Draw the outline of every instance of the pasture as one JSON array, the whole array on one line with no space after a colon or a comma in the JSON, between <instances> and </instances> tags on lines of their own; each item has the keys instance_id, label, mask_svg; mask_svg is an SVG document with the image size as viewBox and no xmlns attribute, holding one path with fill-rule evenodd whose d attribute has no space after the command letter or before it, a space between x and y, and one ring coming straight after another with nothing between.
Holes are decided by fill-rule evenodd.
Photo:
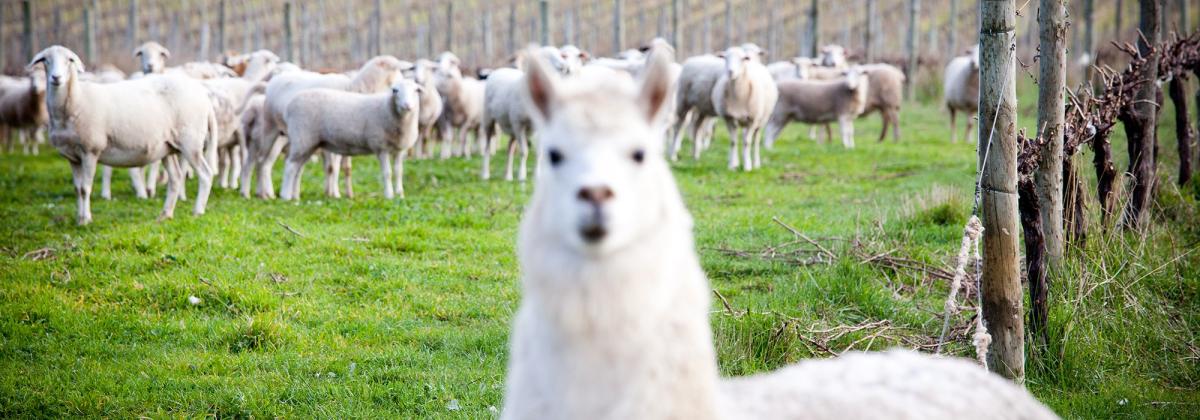
<instances>
[{"instance_id":1,"label":"pasture","mask_svg":"<svg viewBox=\"0 0 1200 420\"><path fill-rule=\"evenodd\" d=\"M191 217L184 202L173 221L154 223L162 200L135 200L123 170L114 175L114 201L93 200L94 224L76 227L68 164L45 146L40 156L0 155L0 417L311 417L493 418L503 395L508 329L520 296L514 247L517 223L533 185L477 178L479 159L408 161L405 200L383 200L374 158L356 159L354 199L328 199L321 194L321 170L307 170L301 203L241 199L234 191L216 189L205 217ZM875 115L857 124L858 149L809 140L806 127L792 125L765 159L763 171L731 173L724 168L728 144L723 127L701 162L681 161L674 171L693 216L701 262L714 288L711 316L722 373L740 376L842 351L927 346L936 342L948 283L922 271L881 265L870 256L886 255L941 269L950 268L970 209L976 158L973 143L949 144L945 113L934 105L909 104L902 114L903 142L875 143L879 122ZM1199 183L1180 189L1171 181L1174 137L1169 109L1159 125L1163 164L1154 222L1144 243L1122 230L1091 234L1084 249L1072 248L1061 280L1051 285L1050 346L1029 353L1028 389L1065 418L1187 418L1200 411L1200 272ZM835 257L832 262L802 263L760 257L762 249L794 239L774 217L804 233ZM1021 124L1033 125L1034 88L1022 82ZM974 352L958 327L947 352L971 358ZM967 309L953 323L966 326L974 307ZM1119 133L1113 150L1125 150Z\"/></svg>"}]
</instances>

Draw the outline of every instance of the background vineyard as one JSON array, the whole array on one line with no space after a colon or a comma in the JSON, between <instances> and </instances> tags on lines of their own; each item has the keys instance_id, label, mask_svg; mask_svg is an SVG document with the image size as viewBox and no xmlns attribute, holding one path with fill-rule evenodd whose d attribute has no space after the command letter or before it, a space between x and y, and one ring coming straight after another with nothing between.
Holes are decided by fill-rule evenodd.
<instances>
[{"instance_id":1,"label":"background vineyard","mask_svg":"<svg viewBox=\"0 0 1200 420\"><path fill-rule=\"evenodd\" d=\"M542 40L539 1L329 0L290 1L284 0L32 0L32 51L59 43L84 53L85 9L90 9L95 29L95 49L87 62L113 64L129 72L135 67L129 52L139 43L154 39L171 49L173 62L216 59L223 50L244 51L265 48L285 55L284 6L291 2L293 61L310 68L341 69L355 67L376 51L373 35L379 30L378 51L406 58L429 57L443 50L455 50L471 68L502 65L516 47ZM731 42L753 41L767 48L773 59L801 55L810 50L812 41L808 33L810 1L753 0L675 0L679 9L677 48L686 56L722 48ZM551 44L575 43L597 55L608 55L657 36L672 37L672 0L623 1L622 10L625 45L615 46L614 0L553 0L548 2ZM872 28L871 48L878 60L903 63L910 0L875 0L875 20L867 19L868 0L819 0L818 43L839 43L860 56L866 51L868 26ZM918 47L925 62L937 63L953 52L963 50L977 38L978 6L976 0L958 0L957 15L951 16L951 0L920 1ZM30 54L23 44L22 0L5 0L0 6L0 67L7 73L18 73ZM1132 40L1136 34L1135 1L1096 1L1094 19L1097 45L1113 38ZM1018 18L1019 49L1022 56L1031 57L1036 48L1036 5L1027 3ZM1072 57L1082 52L1082 1L1071 2L1074 25ZM1175 1L1167 1L1167 27L1176 27ZM223 45L219 31L220 9L225 14ZM1124 18L1116 29L1118 11ZM381 10L377 25L374 11Z\"/></svg>"}]
</instances>

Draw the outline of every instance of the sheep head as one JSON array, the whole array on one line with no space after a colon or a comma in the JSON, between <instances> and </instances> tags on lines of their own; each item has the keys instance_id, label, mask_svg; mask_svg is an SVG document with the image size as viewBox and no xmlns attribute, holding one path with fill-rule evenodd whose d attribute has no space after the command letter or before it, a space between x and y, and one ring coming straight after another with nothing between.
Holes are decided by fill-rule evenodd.
<instances>
[{"instance_id":1,"label":"sheep head","mask_svg":"<svg viewBox=\"0 0 1200 420\"><path fill-rule=\"evenodd\" d=\"M754 60L752 53L747 51L741 47L735 46L727 49L723 52L717 54L717 56L725 60L725 69L729 79L740 79L745 73L747 65Z\"/></svg>"},{"instance_id":2,"label":"sheep head","mask_svg":"<svg viewBox=\"0 0 1200 420\"><path fill-rule=\"evenodd\" d=\"M662 150L663 143L660 113L669 99L670 77L670 58L664 52L652 55L640 88L628 79L609 78L587 73L562 81L553 66L536 57L526 61L525 92L526 106L539 136L541 160L547 166L539 171L534 195L522 229L524 236L533 236L539 241L551 241L585 256L600 257L628 246L672 220L682 206Z\"/></svg>"},{"instance_id":3,"label":"sheep head","mask_svg":"<svg viewBox=\"0 0 1200 420\"><path fill-rule=\"evenodd\" d=\"M166 61L170 56L169 50L156 42L146 42L133 51L134 57L140 60L140 69L145 74L161 73L166 67Z\"/></svg>"},{"instance_id":4,"label":"sheep head","mask_svg":"<svg viewBox=\"0 0 1200 420\"><path fill-rule=\"evenodd\" d=\"M846 53L844 48L839 45L825 45L820 52L820 65L827 67L834 67L836 68L845 66L846 62Z\"/></svg>"},{"instance_id":5,"label":"sheep head","mask_svg":"<svg viewBox=\"0 0 1200 420\"><path fill-rule=\"evenodd\" d=\"M61 86L75 79L79 72L85 71L82 61L73 51L58 45L47 48L37 54L31 61L28 67L33 70L39 64L43 66L48 85L54 88Z\"/></svg>"},{"instance_id":6,"label":"sheep head","mask_svg":"<svg viewBox=\"0 0 1200 420\"><path fill-rule=\"evenodd\" d=\"M574 45L565 45L560 50L560 54L568 68L567 74L574 74L580 71L586 61L587 62L590 58L590 54Z\"/></svg>"},{"instance_id":7,"label":"sheep head","mask_svg":"<svg viewBox=\"0 0 1200 420\"><path fill-rule=\"evenodd\" d=\"M391 85L391 94L393 107L396 113L401 115L418 109L420 101L420 96L424 88L412 80L402 79Z\"/></svg>"},{"instance_id":8,"label":"sheep head","mask_svg":"<svg viewBox=\"0 0 1200 420\"><path fill-rule=\"evenodd\" d=\"M462 76L460 67L461 61L456 55L451 52L443 52L438 59L436 72L439 79L445 80L448 79L460 79Z\"/></svg>"},{"instance_id":9,"label":"sheep head","mask_svg":"<svg viewBox=\"0 0 1200 420\"><path fill-rule=\"evenodd\" d=\"M411 74L415 66L410 62L398 59L389 55L382 55L373 58L363 65L354 77L348 90L353 92L364 93L382 92L397 81L405 78L405 72Z\"/></svg>"}]
</instances>

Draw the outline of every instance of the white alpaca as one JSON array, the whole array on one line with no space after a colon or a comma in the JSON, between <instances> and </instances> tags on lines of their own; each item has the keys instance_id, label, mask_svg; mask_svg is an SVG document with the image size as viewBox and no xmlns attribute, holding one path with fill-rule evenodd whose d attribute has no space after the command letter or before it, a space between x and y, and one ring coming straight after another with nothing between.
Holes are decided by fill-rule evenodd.
<instances>
[{"instance_id":1,"label":"white alpaca","mask_svg":"<svg viewBox=\"0 0 1200 420\"><path fill-rule=\"evenodd\" d=\"M550 166L537 175L535 191L521 223L518 246L522 275L522 300L512 334L502 419L613 419L980 418L1052 418L1056 417L1022 389L964 360L935 358L904 351L871 354L855 353L837 359L806 362L766 375L724 380L719 377L709 322L709 287L694 250L692 223L665 159L658 115L669 98L669 59L656 52L640 90L619 79L557 81L545 64L534 62L524 81L528 105Z\"/></svg>"}]
</instances>

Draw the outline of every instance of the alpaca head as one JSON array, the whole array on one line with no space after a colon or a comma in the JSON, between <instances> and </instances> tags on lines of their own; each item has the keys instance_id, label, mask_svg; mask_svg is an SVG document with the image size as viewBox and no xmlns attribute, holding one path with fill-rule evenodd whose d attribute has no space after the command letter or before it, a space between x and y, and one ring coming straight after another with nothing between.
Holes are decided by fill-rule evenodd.
<instances>
[{"instance_id":1,"label":"alpaca head","mask_svg":"<svg viewBox=\"0 0 1200 420\"><path fill-rule=\"evenodd\" d=\"M43 67L47 83L50 87L55 88L62 86L77 77L78 73L85 71L82 61L74 52L62 46L54 45L38 53L31 61L28 68L32 69L40 63Z\"/></svg>"},{"instance_id":2,"label":"alpaca head","mask_svg":"<svg viewBox=\"0 0 1200 420\"><path fill-rule=\"evenodd\" d=\"M166 66L166 61L170 56L170 51L156 42L146 42L133 51L134 57L139 60L139 64L141 71L145 74L149 74L160 73L164 71Z\"/></svg>"},{"instance_id":3,"label":"alpaca head","mask_svg":"<svg viewBox=\"0 0 1200 420\"><path fill-rule=\"evenodd\" d=\"M538 133L543 167L540 171L525 230L533 230L540 240L555 242L582 255L600 257L629 245L653 230L660 228L681 204L662 151L662 139L659 115L668 99L670 56L665 53L652 55L640 87L636 87L627 79L597 77L586 72L578 77L562 80L553 66L537 58L526 61L526 105Z\"/></svg>"}]
</instances>

